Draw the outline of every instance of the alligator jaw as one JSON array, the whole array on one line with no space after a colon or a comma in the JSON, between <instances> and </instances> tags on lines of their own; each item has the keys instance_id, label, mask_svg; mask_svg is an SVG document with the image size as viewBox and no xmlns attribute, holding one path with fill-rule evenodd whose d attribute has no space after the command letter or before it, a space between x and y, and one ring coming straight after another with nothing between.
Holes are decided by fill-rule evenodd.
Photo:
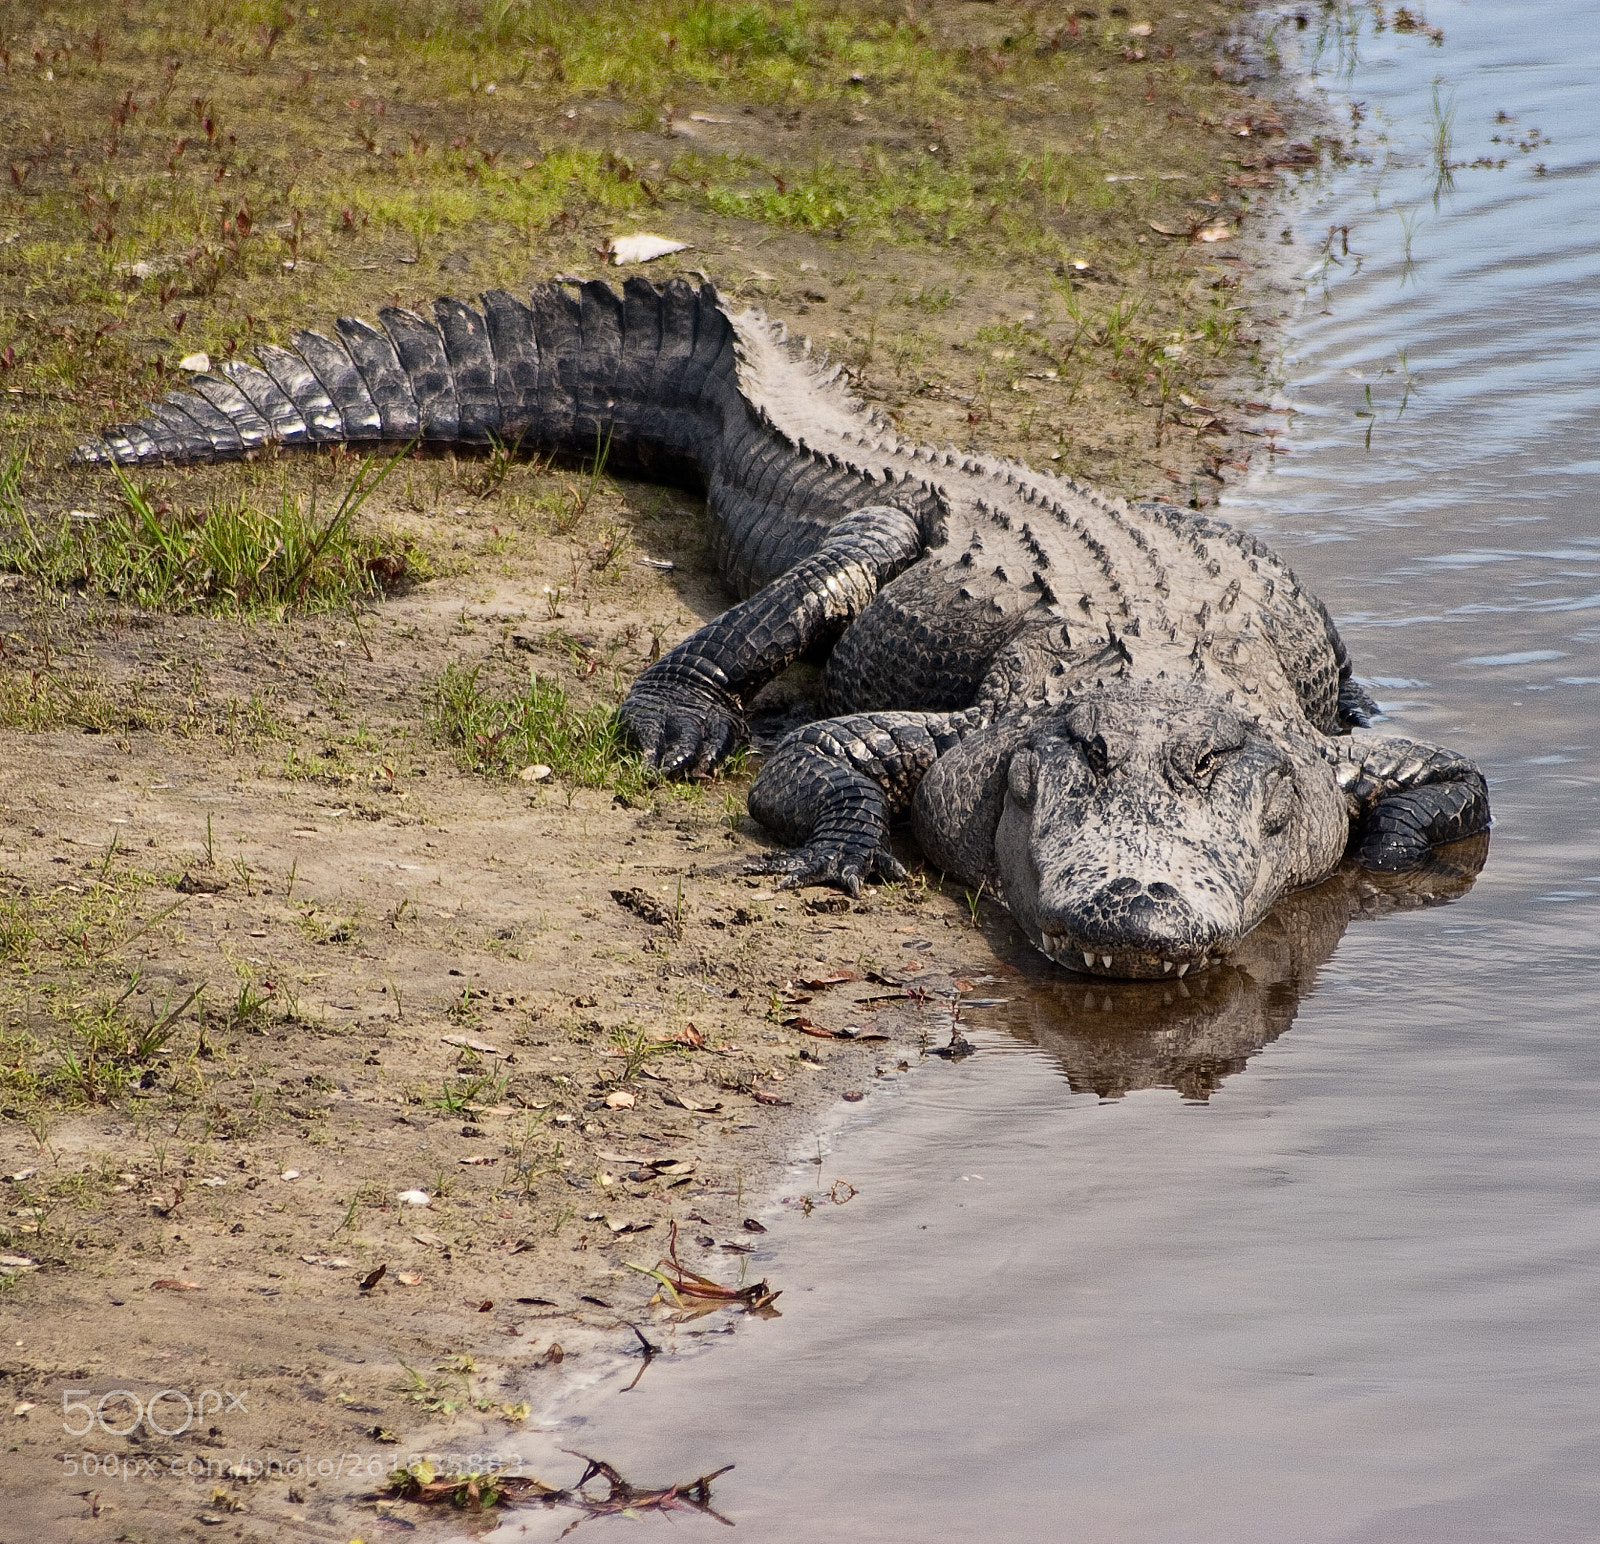
<instances>
[{"instance_id":1,"label":"alligator jaw","mask_svg":"<svg viewBox=\"0 0 1600 1544\"><path fill-rule=\"evenodd\" d=\"M1085 946L1066 933L1047 934L1030 938L1035 946L1055 963L1076 974L1123 980L1180 980L1221 961L1223 949L1215 946L1207 952L1187 956L1177 953L1163 955L1149 951L1121 949L1106 953L1102 945Z\"/></svg>"}]
</instances>

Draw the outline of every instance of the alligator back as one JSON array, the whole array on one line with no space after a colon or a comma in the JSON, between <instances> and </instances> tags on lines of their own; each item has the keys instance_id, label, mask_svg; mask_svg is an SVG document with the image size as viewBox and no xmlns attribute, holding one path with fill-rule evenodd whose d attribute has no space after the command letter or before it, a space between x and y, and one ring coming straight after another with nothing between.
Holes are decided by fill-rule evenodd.
<instances>
[{"instance_id":1,"label":"alligator back","mask_svg":"<svg viewBox=\"0 0 1600 1544\"><path fill-rule=\"evenodd\" d=\"M432 319L394 307L379 312L380 327L341 317L332 337L299 331L291 348L263 346L257 366L233 360L75 452L79 461L154 464L236 460L264 447L415 440L430 446L503 446L575 457L604 455L612 470L706 490L715 567L738 593L749 595L816 550L837 520L859 507L892 503L919 521L929 555L888 587L835 650L832 695L838 708L966 706L997 653L1030 624L1053 621L1074 649L1120 639L1136 671L1172 678L1221 672L1223 689L1263 711L1336 731L1347 659L1326 613L1277 556L1242 532L1167 505L1128 505L1073 482L1005 461L913 445L842 392L832 372L757 312L729 316L712 286L628 279L620 295L601 281L536 287L526 305L499 289L485 294L481 311L452 298L435 301Z\"/></svg>"}]
</instances>

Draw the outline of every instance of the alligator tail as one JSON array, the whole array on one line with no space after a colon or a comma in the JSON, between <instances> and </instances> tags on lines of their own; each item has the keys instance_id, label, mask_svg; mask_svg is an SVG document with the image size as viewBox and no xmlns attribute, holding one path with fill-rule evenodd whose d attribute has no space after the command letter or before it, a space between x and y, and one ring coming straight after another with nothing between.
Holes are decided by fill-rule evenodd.
<instances>
[{"instance_id":1,"label":"alligator tail","mask_svg":"<svg viewBox=\"0 0 1600 1544\"><path fill-rule=\"evenodd\" d=\"M393 307L379 311L380 328L349 317L336 321L336 339L305 330L293 334L293 348L263 346L256 365L234 360L188 380L189 391L171 391L139 421L114 427L73 453L77 463L185 464L238 460L266 447L421 441L435 446L507 446L577 456L606 452L610 466L661 481L703 483L721 439L720 422L738 388L734 330L709 283L697 289L676 278L659 290L643 278L629 278L620 296L602 281L538 287L526 305L501 289L484 294L480 311L452 298L435 301L432 319Z\"/></svg>"}]
</instances>

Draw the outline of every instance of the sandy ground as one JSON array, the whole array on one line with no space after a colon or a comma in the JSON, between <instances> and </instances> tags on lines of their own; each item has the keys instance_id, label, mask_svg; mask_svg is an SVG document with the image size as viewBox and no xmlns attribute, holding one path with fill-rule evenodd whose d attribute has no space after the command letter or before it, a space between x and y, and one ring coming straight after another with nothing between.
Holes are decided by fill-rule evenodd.
<instances>
[{"instance_id":1,"label":"sandy ground","mask_svg":"<svg viewBox=\"0 0 1600 1544\"><path fill-rule=\"evenodd\" d=\"M427 737L425 683L449 660L512 671L561 647L575 621L602 638L640 611L685 625L716 602L709 586L643 569L570 604L588 615L531 620L530 585L463 576L434 582L366 617L253 626L113 614L83 601L45 602L58 648L114 698L137 682L159 703L178 661L187 711L210 722L252 692L271 705L267 735L60 732L9 736L0 785L0 857L11 893L67 905L98 891L127 898L121 942L72 971L37 953L7 987L13 1030L55 986L97 1003L128 991L131 1014L154 1019L204 982L207 990L140 1087L102 1105L8 1120L0 1139L9 1250L31 1262L5 1295L7 1396L24 1411L0 1464L28 1501L30 1538L184 1538L238 1503L244 1538L291 1514L299 1537L350 1537L362 1514L343 1507L443 1412L480 1429L520 1421L556 1373L542 1363L550 1343L621 1353L657 1284L623 1263L654 1264L679 1221L683 1262L730 1284L759 1269L758 1234L744 1227L792 1146L832 1100L869 1097L876 1077L946 1041L947 1010L905 1000L906 986L950 994L952 971L987 957L963 899L926 882L879 887L857 904L821 891L780 895L739 865L767 845L742 811L743 781L661 792L646 802L470 775ZM241 1484L232 1468L358 1453L362 1474ZM139 1400L169 1389L155 1422L182 1434L115 1436ZM37 597L13 597L12 650L43 636ZM642 1031L654 1049L633 1076L612 1038ZM808 1034L799 1020L876 1036L860 1044ZM697 538L688 521L657 532L664 553ZM204 660L202 696L185 696L194 660ZM263 999L257 1011L237 1013L241 984Z\"/></svg>"}]
</instances>

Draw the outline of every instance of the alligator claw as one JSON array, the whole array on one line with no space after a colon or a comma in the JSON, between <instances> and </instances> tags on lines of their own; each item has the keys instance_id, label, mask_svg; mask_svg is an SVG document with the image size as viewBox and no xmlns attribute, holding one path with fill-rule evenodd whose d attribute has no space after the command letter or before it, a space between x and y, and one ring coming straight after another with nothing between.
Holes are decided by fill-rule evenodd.
<instances>
[{"instance_id":1,"label":"alligator claw","mask_svg":"<svg viewBox=\"0 0 1600 1544\"><path fill-rule=\"evenodd\" d=\"M671 694L636 690L630 693L617 712L625 739L640 752L647 765L669 779L688 780L708 775L728 756L742 738L744 726L729 706L711 697L680 691Z\"/></svg>"},{"instance_id":2,"label":"alligator claw","mask_svg":"<svg viewBox=\"0 0 1600 1544\"><path fill-rule=\"evenodd\" d=\"M884 845L823 840L800 848L752 859L747 868L748 873L778 876L778 888L793 889L809 885L828 885L842 890L853 897L858 896L864 883L874 877L897 882L908 877L907 870Z\"/></svg>"}]
</instances>

